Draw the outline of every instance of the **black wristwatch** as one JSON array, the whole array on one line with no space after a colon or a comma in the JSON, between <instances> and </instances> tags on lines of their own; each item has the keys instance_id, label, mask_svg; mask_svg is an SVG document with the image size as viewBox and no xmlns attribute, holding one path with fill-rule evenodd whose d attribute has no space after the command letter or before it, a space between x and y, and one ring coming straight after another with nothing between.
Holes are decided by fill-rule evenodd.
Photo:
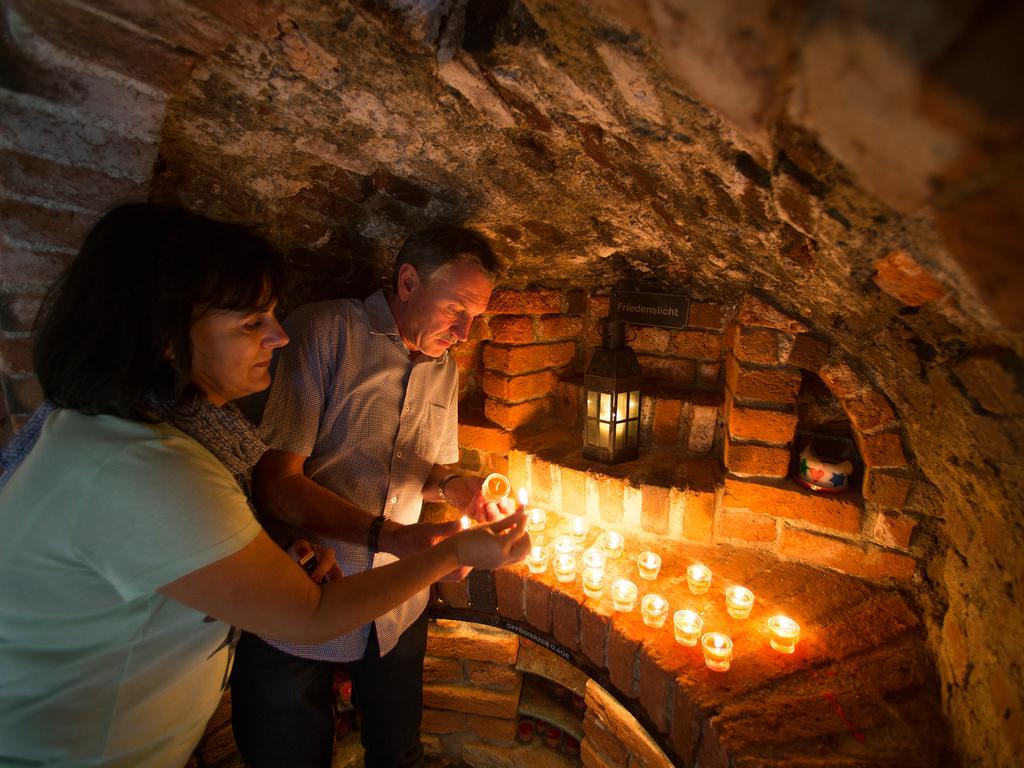
<instances>
[{"instance_id":1,"label":"black wristwatch","mask_svg":"<svg viewBox=\"0 0 1024 768\"><path fill-rule=\"evenodd\" d=\"M381 514L374 518L370 525L368 534L367 547L370 553L375 555L379 550L379 538L381 530L386 519L385 515Z\"/></svg>"},{"instance_id":2,"label":"black wristwatch","mask_svg":"<svg viewBox=\"0 0 1024 768\"><path fill-rule=\"evenodd\" d=\"M445 491L446 486L451 480L462 477L461 475L453 473L442 479L438 485L438 492L442 500L451 506L456 507L458 506L447 495Z\"/></svg>"}]
</instances>

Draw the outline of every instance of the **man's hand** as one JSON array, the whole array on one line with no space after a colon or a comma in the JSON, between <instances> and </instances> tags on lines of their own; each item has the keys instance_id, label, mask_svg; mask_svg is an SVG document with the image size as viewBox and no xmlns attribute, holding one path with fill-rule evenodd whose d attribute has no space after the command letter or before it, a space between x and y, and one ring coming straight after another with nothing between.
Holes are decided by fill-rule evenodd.
<instances>
[{"instance_id":1,"label":"man's hand","mask_svg":"<svg viewBox=\"0 0 1024 768\"><path fill-rule=\"evenodd\" d=\"M433 546L442 540L461 530L461 524L459 520L439 523L423 522L408 525L404 525L390 521L385 522L378 541L380 550L394 555L400 558L405 557Z\"/></svg>"},{"instance_id":2,"label":"man's hand","mask_svg":"<svg viewBox=\"0 0 1024 768\"><path fill-rule=\"evenodd\" d=\"M343 576L343 572L337 564L333 548L312 544L304 539L297 539L285 550L297 562L301 562L303 556L311 552L315 554L318 562L316 567L309 575L315 583L322 584Z\"/></svg>"},{"instance_id":3,"label":"man's hand","mask_svg":"<svg viewBox=\"0 0 1024 768\"><path fill-rule=\"evenodd\" d=\"M472 476L460 476L450 480L445 487L445 494L457 507L461 514L465 515L478 522L484 523L496 521L514 513L516 509L516 503L510 498L505 498L496 503L488 503L482 493L483 478Z\"/></svg>"}]
</instances>

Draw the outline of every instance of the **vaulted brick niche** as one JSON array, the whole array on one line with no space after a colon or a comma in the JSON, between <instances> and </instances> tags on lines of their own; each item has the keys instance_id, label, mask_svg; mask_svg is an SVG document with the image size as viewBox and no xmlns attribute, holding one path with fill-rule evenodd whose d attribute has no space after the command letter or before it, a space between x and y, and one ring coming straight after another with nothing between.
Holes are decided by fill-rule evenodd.
<instances>
[{"instance_id":1,"label":"vaulted brick niche","mask_svg":"<svg viewBox=\"0 0 1024 768\"><path fill-rule=\"evenodd\" d=\"M468 471L506 470L554 512L576 512L660 551L676 567L701 557L807 619L808 641L790 667L762 651L756 625L737 629L750 653L731 675L706 674L676 647L556 585L514 569L495 575L498 615L562 644L634 714L674 761L744 765L910 763L935 756L913 733L933 733L940 703L960 761L967 765L1010 764L1023 749L1024 590L1021 449L1024 443L1021 141L1024 113L1012 73L1021 70L1020 5L858 4L641 2L352 3L186 0L173 6L123 0L9 0L0 10L0 356L7 434L16 429L42 397L30 367L31 322L41 294L103 209L121 200L155 197L258 226L288 254L297 278L289 302L363 293L387 276L391 256L409 229L438 220L465 221L486 233L509 266L485 316L456 355L461 373L463 466ZM694 302L685 329L632 328L629 336L647 376L640 460L610 469L580 459L577 432L581 375L612 287L688 293ZM848 428L863 470L858 491L826 499L790 481L789 464L813 416L800 392L816 394Z\"/></svg>"}]
</instances>

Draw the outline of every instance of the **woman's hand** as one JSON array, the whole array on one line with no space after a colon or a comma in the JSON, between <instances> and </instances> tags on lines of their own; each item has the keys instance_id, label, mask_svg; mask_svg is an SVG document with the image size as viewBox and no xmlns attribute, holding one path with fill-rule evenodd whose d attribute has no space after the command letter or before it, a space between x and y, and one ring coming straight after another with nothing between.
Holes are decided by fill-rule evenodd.
<instances>
[{"instance_id":1,"label":"woman's hand","mask_svg":"<svg viewBox=\"0 0 1024 768\"><path fill-rule=\"evenodd\" d=\"M297 563L301 563L304 557L312 552L318 561L314 570L309 573L311 579L318 584L322 584L343 576L343 572L337 564L333 548L312 544L304 539L297 539L285 550Z\"/></svg>"},{"instance_id":2,"label":"woman's hand","mask_svg":"<svg viewBox=\"0 0 1024 768\"><path fill-rule=\"evenodd\" d=\"M474 526L452 536L451 539L456 545L458 563L462 566L492 570L506 564L521 561L530 550L530 538L526 531L526 516L524 511L520 511L491 523Z\"/></svg>"}]
</instances>

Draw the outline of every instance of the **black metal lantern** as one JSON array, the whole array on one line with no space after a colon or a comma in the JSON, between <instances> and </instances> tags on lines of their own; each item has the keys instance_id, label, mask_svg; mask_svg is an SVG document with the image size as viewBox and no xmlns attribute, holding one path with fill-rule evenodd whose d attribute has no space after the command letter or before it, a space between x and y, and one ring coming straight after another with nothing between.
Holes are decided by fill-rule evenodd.
<instances>
[{"instance_id":1,"label":"black metal lantern","mask_svg":"<svg viewBox=\"0 0 1024 768\"><path fill-rule=\"evenodd\" d=\"M583 435L583 456L607 463L617 463L638 457L641 389L643 377L636 355L625 343L625 321L606 317L602 321L602 347L595 349L584 378L585 412Z\"/></svg>"}]
</instances>

